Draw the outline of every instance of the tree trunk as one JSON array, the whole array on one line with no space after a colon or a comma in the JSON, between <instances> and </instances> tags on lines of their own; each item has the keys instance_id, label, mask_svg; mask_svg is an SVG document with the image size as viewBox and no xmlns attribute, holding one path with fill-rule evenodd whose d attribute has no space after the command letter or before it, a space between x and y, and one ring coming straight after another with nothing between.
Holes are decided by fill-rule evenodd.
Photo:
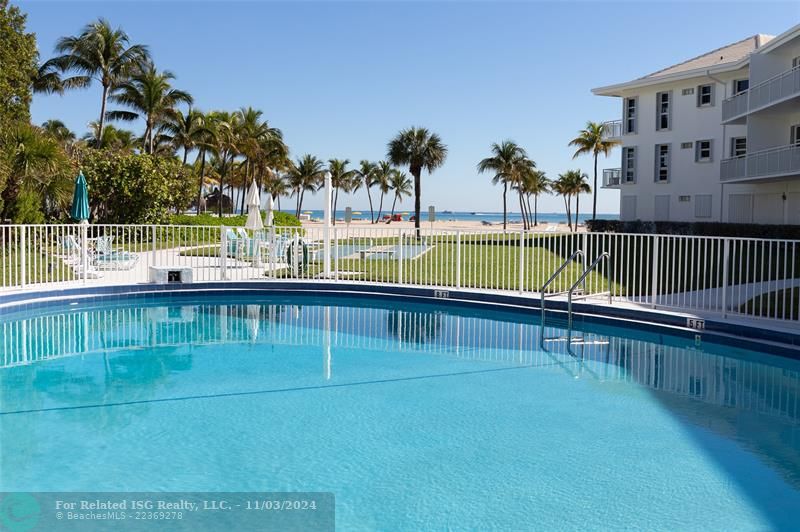
<instances>
[{"instance_id":1,"label":"tree trunk","mask_svg":"<svg viewBox=\"0 0 800 532\"><path fill-rule=\"evenodd\" d=\"M518 195L520 210L521 215L523 224L523 229L524 231L528 229L527 225L527 221L525 215L525 210L522 195L521 193L518 193Z\"/></svg>"},{"instance_id":2,"label":"tree trunk","mask_svg":"<svg viewBox=\"0 0 800 532\"><path fill-rule=\"evenodd\" d=\"M96 145L97 148L100 148L102 144L103 133L105 122L106 106L109 86L104 83L102 92L101 111L99 122L98 131L98 135Z\"/></svg>"},{"instance_id":3,"label":"tree trunk","mask_svg":"<svg viewBox=\"0 0 800 532\"><path fill-rule=\"evenodd\" d=\"M187 163L188 153L189 151L187 147L185 145L184 148L183 161L183 165L184 167Z\"/></svg>"},{"instance_id":4,"label":"tree trunk","mask_svg":"<svg viewBox=\"0 0 800 532\"><path fill-rule=\"evenodd\" d=\"M538 194L535 194L534 197L534 226L538 226Z\"/></svg>"},{"instance_id":5,"label":"tree trunk","mask_svg":"<svg viewBox=\"0 0 800 532\"><path fill-rule=\"evenodd\" d=\"M504 233L507 229L507 182L504 181L503 190L503 227Z\"/></svg>"},{"instance_id":6,"label":"tree trunk","mask_svg":"<svg viewBox=\"0 0 800 532\"><path fill-rule=\"evenodd\" d=\"M528 215L529 226L530 228L533 221L532 216L532 211L530 201L530 194L527 194L526 197Z\"/></svg>"},{"instance_id":7,"label":"tree trunk","mask_svg":"<svg viewBox=\"0 0 800 532\"><path fill-rule=\"evenodd\" d=\"M153 155L154 149L154 125L149 121L148 120L149 142L149 153Z\"/></svg>"},{"instance_id":8,"label":"tree trunk","mask_svg":"<svg viewBox=\"0 0 800 532\"><path fill-rule=\"evenodd\" d=\"M597 185L598 187L597 180L598 176L597 175L597 161L598 155L596 151L594 154L594 167L593 194L592 219L596 219L596 214L597 192Z\"/></svg>"},{"instance_id":9,"label":"tree trunk","mask_svg":"<svg viewBox=\"0 0 800 532\"><path fill-rule=\"evenodd\" d=\"M577 231L579 222L578 216L579 218L579 194L580 193L576 194L576 207L575 218L575 222L574 226L576 231Z\"/></svg>"},{"instance_id":10,"label":"tree trunk","mask_svg":"<svg viewBox=\"0 0 800 532\"><path fill-rule=\"evenodd\" d=\"M421 206L421 168L416 168L412 167L410 169L415 181L415 230L417 238L421 238L420 224Z\"/></svg>"},{"instance_id":11,"label":"tree trunk","mask_svg":"<svg viewBox=\"0 0 800 532\"><path fill-rule=\"evenodd\" d=\"M333 199L332 213L331 217L332 221L332 225L336 226L336 208L338 201L338 194L339 188L335 186L334 190Z\"/></svg>"},{"instance_id":12,"label":"tree trunk","mask_svg":"<svg viewBox=\"0 0 800 532\"><path fill-rule=\"evenodd\" d=\"M295 216L299 218L300 209L300 205L301 193L299 188L297 189L296 190L296 207Z\"/></svg>"},{"instance_id":13,"label":"tree trunk","mask_svg":"<svg viewBox=\"0 0 800 532\"><path fill-rule=\"evenodd\" d=\"M391 213L392 218L393 216L395 211L396 203L398 198L397 195L395 195L392 206Z\"/></svg>"},{"instance_id":14,"label":"tree trunk","mask_svg":"<svg viewBox=\"0 0 800 532\"><path fill-rule=\"evenodd\" d=\"M570 209L570 205L568 199L569 195L565 194L563 196L565 204L565 210L568 222L568 226L570 230L571 233L572 230L572 222Z\"/></svg>"},{"instance_id":15,"label":"tree trunk","mask_svg":"<svg viewBox=\"0 0 800 532\"><path fill-rule=\"evenodd\" d=\"M384 198L384 194L382 190L381 192L380 201L378 213L377 218L372 223L376 223L381 220L380 219L382 211L382 206Z\"/></svg>"},{"instance_id":16,"label":"tree trunk","mask_svg":"<svg viewBox=\"0 0 800 532\"><path fill-rule=\"evenodd\" d=\"M375 219L374 218L373 204L371 198L370 188L369 183L365 183L368 196L369 205L370 209L371 223L374 223Z\"/></svg>"},{"instance_id":17,"label":"tree trunk","mask_svg":"<svg viewBox=\"0 0 800 532\"><path fill-rule=\"evenodd\" d=\"M222 170L220 176L219 190L218 207L218 217L221 218L223 217L223 210L224 188L224 184L225 176L227 169L225 164L223 161ZM224 153L222 157L225 157Z\"/></svg>"},{"instance_id":18,"label":"tree trunk","mask_svg":"<svg viewBox=\"0 0 800 532\"><path fill-rule=\"evenodd\" d=\"M197 207L196 211L199 216L200 213L200 208L202 199L202 195L204 182L204 175L206 156L206 152L203 148L201 155L200 179L198 191L197 202Z\"/></svg>"}]
</instances>

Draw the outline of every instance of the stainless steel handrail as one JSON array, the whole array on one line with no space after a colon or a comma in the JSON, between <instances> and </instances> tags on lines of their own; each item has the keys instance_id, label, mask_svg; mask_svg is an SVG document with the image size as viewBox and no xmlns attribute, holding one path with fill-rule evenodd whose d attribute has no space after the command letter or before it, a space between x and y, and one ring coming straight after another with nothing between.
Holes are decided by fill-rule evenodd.
<instances>
[{"instance_id":1,"label":"stainless steel handrail","mask_svg":"<svg viewBox=\"0 0 800 532\"><path fill-rule=\"evenodd\" d=\"M602 252L581 275L578 279L570 288L568 292L568 329L572 329L572 301L573 293L579 284L583 283L585 279L596 267L603 259L607 259L610 266L611 261L611 255L607 252ZM611 281L611 272L609 271L607 276L608 300L609 306L612 302Z\"/></svg>"},{"instance_id":2,"label":"stainless steel handrail","mask_svg":"<svg viewBox=\"0 0 800 532\"><path fill-rule=\"evenodd\" d=\"M545 311L545 290L557 277L576 257L585 255L582 250L578 249L565 261L561 265L542 286L540 292L540 299L542 319L544 321Z\"/></svg>"}]
</instances>

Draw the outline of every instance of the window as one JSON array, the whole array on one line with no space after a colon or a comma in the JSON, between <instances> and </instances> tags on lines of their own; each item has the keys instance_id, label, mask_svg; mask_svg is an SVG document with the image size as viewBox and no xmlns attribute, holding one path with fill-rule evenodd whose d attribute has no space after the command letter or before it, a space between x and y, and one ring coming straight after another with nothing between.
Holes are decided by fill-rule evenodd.
<instances>
[{"instance_id":1,"label":"window","mask_svg":"<svg viewBox=\"0 0 800 532\"><path fill-rule=\"evenodd\" d=\"M681 149L690 149L693 147L693 143L691 142L684 142L680 144Z\"/></svg>"},{"instance_id":2,"label":"window","mask_svg":"<svg viewBox=\"0 0 800 532\"><path fill-rule=\"evenodd\" d=\"M682 89L682 95L684 96L689 95L693 95L694 93L694 88L684 88L686 89Z\"/></svg>"},{"instance_id":3,"label":"window","mask_svg":"<svg viewBox=\"0 0 800 532\"><path fill-rule=\"evenodd\" d=\"M731 157L740 157L746 154L747 145L746 141L746 137L735 137L731 139Z\"/></svg>"},{"instance_id":4,"label":"window","mask_svg":"<svg viewBox=\"0 0 800 532\"><path fill-rule=\"evenodd\" d=\"M800 56L793 58L792 63L792 68L795 68L800 67Z\"/></svg>"},{"instance_id":5,"label":"window","mask_svg":"<svg viewBox=\"0 0 800 532\"><path fill-rule=\"evenodd\" d=\"M679 202L690 202L691 200L691 196L687 195L680 195L678 198Z\"/></svg>"},{"instance_id":6,"label":"window","mask_svg":"<svg viewBox=\"0 0 800 532\"><path fill-rule=\"evenodd\" d=\"M712 214L712 195L708 194L708 195L702 194L704 195L695 195L695 218L711 218Z\"/></svg>"},{"instance_id":7,"label":"window","mask_svg":"<svg viewBox=\"0 0 800 532\"><path fill-rule=\"evenodd\" d=\"M624 101L624 106L625 134L631 134L636 133L637 129L637 98L626 98Z\"/></svg>"},{"instance_id":8,"label":"window","mask_svg":"<svg viewBox=\"0 0 800 532\"><path fill-rule=\"evenodd\" d=\"M659 144L655 146L655 182L665 182L669 181L670 173L670 144Z\"/></svg>"},{"instance_id":9,"label":"window","mask_svg":"<svg viewBox=\"0 0 800 532\"><path fill-rule=\"evenodd\" d=\"M708 107L714 105L714 84L707 84L698 86L697 99L697 107Z\"/></svg>"},{"instance_id":10,"label":"window","mask_svg":"<svg viewBox=\"0 0 800 532\"><path fill-rule=\"evenodd\" d=\"M700 140L695 143L696 148L695 155L695 162L712 162L712 140Z\"/></svg>"},{"instance_id":11,"label":"window","mask_svg":"<svg viewBox=\"0 0 800 532\"><path fill-rule=\"evenodd\" d=\"M739 80L734 80L733 85L733 91L734 95L748 90L749 86L749 79L741 79Z\"/></svg>"},{"instance_id":12,"label":"window","mask_svg":"<svg viewBox=\"0 0 800 532\"><path fill-rule=\"evenodd\" d=\"M671 97L671 92L659 92L656 96L657 103L656 116L656 130L663 130L670 129L671 115L671 107L670 103Z\"/></svg>"},{"instance_id":13,"label":"window","mask_svg":"<svg viewBox=\"0 0 800 532\"><path fill-rule=\"evenodd\" d=\"M623 178L625 183L635 183L636 179L636 151L635 147L623 147Z\"/></svg>"},{"instance_id":14,"label":"window","mask_svg":"<svg viewBox=\"0 0 800 532\"><path fill-rule=\"evenodd\" d=\"M790 145L800 146L800 124L797 124L790 127Z\"/></svg>"}]
</instances>

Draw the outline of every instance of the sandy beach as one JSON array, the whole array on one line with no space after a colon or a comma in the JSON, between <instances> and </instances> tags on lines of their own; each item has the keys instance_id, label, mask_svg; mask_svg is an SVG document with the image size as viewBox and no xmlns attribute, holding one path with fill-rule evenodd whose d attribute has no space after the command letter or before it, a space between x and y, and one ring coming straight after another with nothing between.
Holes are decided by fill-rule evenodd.
<instances>
[{"instance_id":1,"label":"sandy beach","mask_svg":"<svg viewBox=\"0 0 800 532\"><path fill-rule=\"evenodd\" d=\"M502 223L485 224L480 221L446 220L439 220L432 222L422 221L422 228L426 229L480 231L498 231L503 229ZM414 222L407 221L387 223L383 222L371 224L369 219L353 220L350 224L350 228L360 228L405 229L414 229ZM548 223L540 223L531 230L532 232L553 233L570 232L567 222L557 223ZM302 221L302 226L308 228L322 228L322 222L318 220ZM521 222L507 224L507 230L512 231L520 231L524 227ZM347 227L343 220L337 220L336 227ZM585 225L580 225L577 232L585 232Z\"/></svg>"}]
</instances>

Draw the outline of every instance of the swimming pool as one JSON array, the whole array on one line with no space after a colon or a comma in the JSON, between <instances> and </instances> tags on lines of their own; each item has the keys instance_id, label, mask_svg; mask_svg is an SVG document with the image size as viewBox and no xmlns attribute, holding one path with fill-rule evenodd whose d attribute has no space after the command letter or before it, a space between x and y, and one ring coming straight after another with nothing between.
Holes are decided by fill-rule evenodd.
<instances>
[{"instance_id":1,"label":"swimming pool","mask_svg":"<svg viewBox=\"0 0 800 532\"><path fill-rule=\"evenodd\" d=\"M0 439L0 491L327 491L335 493L337 529L573 529L754 530L794 528L800 496L800 365L794 360L648 332L594 325L568 336L558 325L541 329L537 313L502 312L405 302L309 297L167 296L134 301L79 302L75 305L9 313L0 321Z\"/></svg>"}]
</instances>

